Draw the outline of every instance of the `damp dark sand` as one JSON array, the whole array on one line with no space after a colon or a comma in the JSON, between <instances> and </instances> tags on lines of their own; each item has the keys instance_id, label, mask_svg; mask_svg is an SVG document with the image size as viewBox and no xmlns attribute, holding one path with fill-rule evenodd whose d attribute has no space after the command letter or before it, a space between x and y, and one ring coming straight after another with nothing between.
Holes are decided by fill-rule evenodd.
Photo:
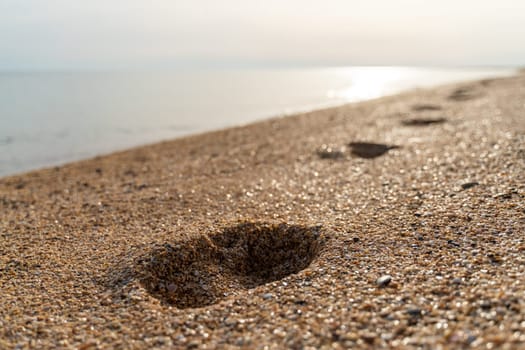
<instances>
[{"instance_id":1,"label":"damp dark sand","mask_svg":"<svg viewBox=\"0 0 525 350\"><path fill-rule=\"evenodd\" d=\"M525 75L419 91L185 138L58 167L0 179L0 348L266 348L324 348L373 347L416 348L525 348Z\"/></svg>"}]
</instances>

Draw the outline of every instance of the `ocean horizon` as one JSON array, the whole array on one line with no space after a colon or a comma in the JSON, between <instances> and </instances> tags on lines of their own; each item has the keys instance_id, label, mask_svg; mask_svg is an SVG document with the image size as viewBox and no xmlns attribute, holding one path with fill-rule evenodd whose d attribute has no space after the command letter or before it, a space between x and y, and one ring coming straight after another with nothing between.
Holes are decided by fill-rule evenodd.
<instances>
[{"instance_id":1,"label":"ocean horizon","mask_svg":"<svg viewBox=\"0 0 525 350\"><path fill-rule=\"evenodd\" d=\"M376 98L415 88L422 88L461 81L512 75L516 68L431 68L409 67L329 67L317 68L230 69L140 72L0 72L0 177L45 167L54 166L138 146L198 133L246 124L263 119Z\"/></svg>"}]
</instances>

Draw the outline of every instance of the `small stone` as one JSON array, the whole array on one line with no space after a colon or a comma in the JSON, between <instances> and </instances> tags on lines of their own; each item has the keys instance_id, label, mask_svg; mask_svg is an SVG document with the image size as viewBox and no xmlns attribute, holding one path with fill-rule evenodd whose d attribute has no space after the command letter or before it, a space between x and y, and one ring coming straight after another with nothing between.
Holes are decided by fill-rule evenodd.
<instances>
[{"instance_id":1,"label":"small stone","mask_svg":"<svg viewBox=\"0 0 525 350\"><path fill-rule=\"evenodd\" d=\"M195 340L193 340L186 344L187 346L187 348L198 348L202 346L202 345L199 341Z\"/></svg>"},{"instance_id":2,"label":"small stone","mask_svg":"<svg viewBox=\"0 0 525 350\"><path fill-rule=\"evenodd\" d=\"M466 190L476 186L480 184L479 183L474 181L475 182L468 182L461 184L461 188L464 190Z\"/></svg>"},{"instance_id":3,"label":"small stone","mask_svg":"<svg viewBox=\"0 0 525 350\"><path fill-rule=\"evenodd\" d=\"M471 344L477 339L476 336L472 335L469 335L466 340L466 342L469 346Z\"/></svg>"},{"instance_id":4,"label":"small stone","mask_svg":"<svg viewBox=\"0 0 525 350\"><path fill-rule=\"evenodd\" d=\"M344 157L344 148L340 147L332 146L323 144L317 151L318 156L323 159L339 159Z\"/></svg>"},{"instance_id":5,"label":"small stone","mask_svg":"<svg viewBox=\"0 0 525 350\"><path fill-rule=\"evenodd\" d=\"M376 280L376 284L380 287L385 287L391 282L392 278L390 275L383 275Z\"/></svg>"},{"instance_id":6,"label":"small stone","mask_svg":"<svg viewBox=\"0 0 525 350\"><path fill-rule=\"evenodd\" d=\"M367 332L361 335L361 339L366 343L372 345L376 342L377 336L377 335L373 333L369 333Z\"/></svg>"},{"instance_id":7,"label":"small stone","mask_svg":"<svg viewBox=\"0 0 525 350\"><path fill-rule=\"evenodd\" d=\"M352 331L347 333L342 336L342 339L345 340L355 341L359 339L359 335L355 332Z\"/></svg>"},{"instance_id":8,"label":"small stone","mask_svg":"<svg viewBox=\"0 0 525 350\"><path fill-rule=\"evenodd\" d=\"M273 298L273 294L271 293L266 293L262 295L262 298L266 300L269 300Z\"/></svg>"},{"instance_id":9,"label":"small stone","mask_svg":"<svg viewBox=\"0 0 525 350\"><path fill-rule=\"evenodd\" d=\"M408 308L406 312L407 314L413 317L420 317L422 314L422 310L420 308L412 307L410 308Z\"/></svg>"},{"instance_id":10,"label":"small stone","mask_svg":"<svg viewBox=\"0 0 525 350\"><path fill-rule=\"evenodd\" d=\"M169 283L167 286L167 288L168 292L172 293L176 291L177 290L177 286L173 283Z\"/></svg>"},{"instance_id":11,"label":"small stone","mask_svg":"<svg viewBox=\"0 0 525 350\"><path fill-rule=\"evenodd\" d=\"M450 282L453 284L457 285L462 284L462 279L460 278L455 278Z\"/></svg>"},{"instance_id":12,"label":"small stone","mask_svg":"<svg viewBox=\"0 0 525 350\"><path fill-rule=\"evenodd\" d=\"M453 240L448 240L447 243L452 246L455 247L460 247L460 244L459 244Z\"/></svg>"},{"instance_id":13,"label":"small stone","mask_svg":"<svg viewBox=\"0 0 525 350\"><path fill-rule=\"evenodd\" d=\"M480 303L480 305L481 309L487 311L491 309L492 305L490 301L485 300Z\"/></svg>"},{"instance_id":14,"label":"small stone","mask_svg":"<svg viewBox=\"0 0 525 350\"><path fill-rule=\"evenodd\" d=\"M229 317L224 320L224 324L230 327L233 326L237 324L237 321L234 319Z\"/></svg>"},{"instance_id":15,"label":"small stone","mask_svg":"<svg viewBox=\"0 0 525 350\"><path fill-rule=\"evenodd\" d=\"M487 256L492 264L498 264L502 262L502 258L499 256L495 254L488 254Z\"/></svg>"},{"instance_id":16,"label":"small stone","mask_svg":"<svg viewBox=\"0 0 525 350\"><path fill-rule=\"evenodd\" d=\"M393 339L394 337L395 336L391 333L382 333L380 337L381 337L382 340L389 341Z\"/></svg>"}]
</instances>

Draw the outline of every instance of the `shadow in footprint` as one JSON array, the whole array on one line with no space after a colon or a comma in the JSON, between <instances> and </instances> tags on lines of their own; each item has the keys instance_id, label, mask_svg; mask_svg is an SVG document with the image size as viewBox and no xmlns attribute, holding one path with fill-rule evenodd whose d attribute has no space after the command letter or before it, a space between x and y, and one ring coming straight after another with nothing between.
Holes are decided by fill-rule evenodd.
<instances>
[{"instance_id":1,"label":"shadow in footprint","mask_svg":"<svg viewBox=\"0 0 525 350\"><path fill-rule=\"evenodd\" d=\"M362 142L353 142L348 145L351 149L351 153L356 156L369 159L378 157L384 154L392 149L400 148L400 146L394 145L389 145L372 143Z\"/></svg>"},{"instance_id":2,"label":"shadow in footprint","mask_svg":"<svg viewBox=\"0 0 525 350\"><path fill-rule=\"evenodd\" d=\"M137 260L135 266L135 273L143 286L153 296L166 303L180 308L201 307L216 303L227 295L281 279L291 274L297 273L309 266L319 252L323 242L319 227L310 227L282 224L277 225L264 223L243 223L236 226L230 227L215 235L202 236L156 247L146 255Z\"/></svg>"},{"instance_id":3,"label":"shadow in footprint","mask_svg":"<svg viewBox=\"0 0 525 350\"><path fill-rule=\"evenodd\" d=\"M477 98L478 96L475 91L471 88L465 88L459 88L453 91L448 97L449 100L458 101L465 101Z\"/></svg>"},{"instance_id":4,"label":"shadow in footprint","mask_svg":"<svg viewBox=\"0 0 525 350\"><path fill-rule=\"evenodd\" d=\"M426 126L434 124L440 124L445 122L448 120L445 118L411 118L413 119L409 119L401 121L402 125L409 126Z\"/></svg>"},{"instance_id":5,"label":"shadow in footprint","mask_svg":"<svg viewBox=\"0 0 525 350\"><path fill-rule=\"evenodd\" d=\"M414 111L418 112L427 111L437 111L442 110L442 107L438 105L428 104L415 104L417 105L413 105L411 109Z\"/></svg>"}]
</instances>

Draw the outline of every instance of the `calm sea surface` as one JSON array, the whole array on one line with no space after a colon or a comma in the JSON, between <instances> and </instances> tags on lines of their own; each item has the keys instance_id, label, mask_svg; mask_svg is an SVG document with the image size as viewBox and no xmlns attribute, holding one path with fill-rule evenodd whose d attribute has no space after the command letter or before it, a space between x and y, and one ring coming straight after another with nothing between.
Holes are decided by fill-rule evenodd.
<instances>
[{"instance_id":1,"label":"calm sea surface","mask_svg":"<svg viewBox=\"0 0 525 350\"><path fill-rule=\"evenodd\" d=\"M378 97L417 87L426 87L455 81L511 75L514 69L438 69L383 67L340 68L180 71L144 73L0 73L0 176L12 174L90 157L134 146L178 137L184 135L243 124L273 116Z\"/></svg>"}]
</instances>

